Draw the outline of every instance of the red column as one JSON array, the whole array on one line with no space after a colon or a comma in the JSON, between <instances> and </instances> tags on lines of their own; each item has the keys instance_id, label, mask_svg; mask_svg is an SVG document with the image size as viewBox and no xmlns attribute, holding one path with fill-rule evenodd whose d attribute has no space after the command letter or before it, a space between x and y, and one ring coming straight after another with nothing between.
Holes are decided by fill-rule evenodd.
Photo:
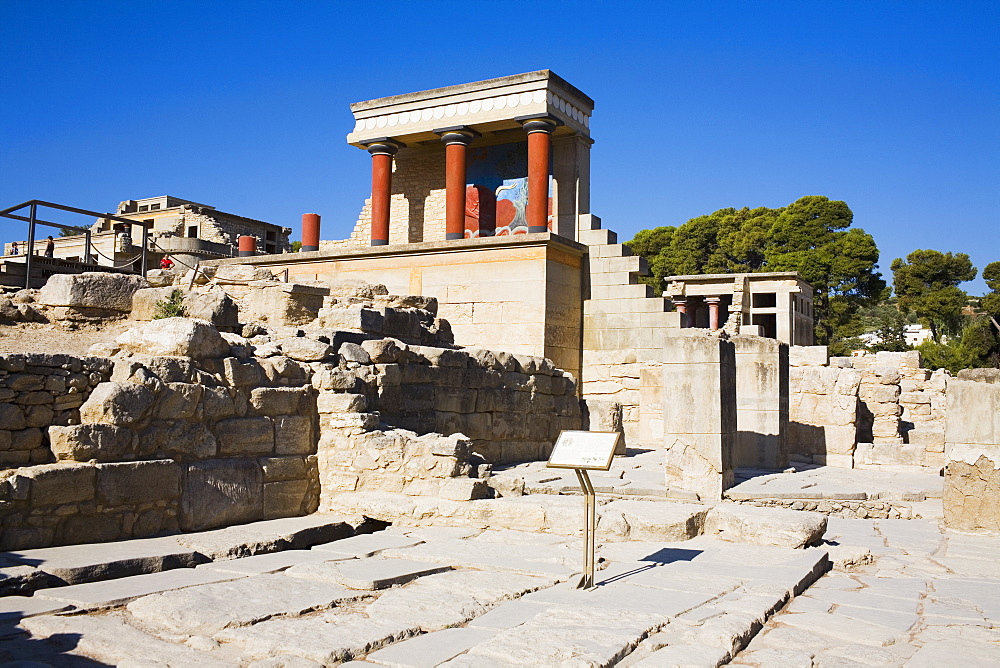
<instances>
[{"instance_id":1,"label":"red column","mask_svg":"<svg viewBox=\"0 0 1000 668\"><path fill-rule=\"evenodd\" d=\"M681 328L688 327L687 304L686 297L674 297L672 301L678 313L681 313Z\"/></svg>"},{"instance_id":2,"label":"red column","mask_svg":"<svg viewBox=\"0 0 1000 668\"><path fill-rule=\"evenodd\" d=\"M372 156L371 239L371 246L387 245L389 241L389 228L392 164L392 157L397 151L400 145L395 142L386 141L369 144L366 148Z\"/></svg>"},{"instance_id":3,"label":"red column","mask_svg":"<svg viewBox=\"0 0 1000 668\"><path fill-rule=\"evenodd\" d=\"M446 240L464 239L466 199L466 166L467 148L476 133L468 128L449 128L437 131L445 145L446 157Z\"/></svg>"},{"instance_id":4,"label":"red column","mask_svg":"<svg viewBox=\"0 0 1000 668\"><path fill-rule=\"evenodd\" d=\"M545 119L532 119L524 122L523 126L528 134L528 198L526 213L529 233L544 232L548 231L548 209L550 158L550 134L555 128L555 122Z\"/></svg>"},{"instance_id":5,"label":"red column","mask_svg":"<svg viewBox=\"0 0 1000 668\"><path fill-rule=\"evenodd\" d=\"M320 215L313 213L302 214L302 242L301 251L306 252L319 250L320 226Z\"/></svg>"},{"instance_id":6,"label":"red column","mask_svg":"<svg viewBox=\"0 0 1000 668\"><path fill-rule=\"evenodd\" d=\"M256 255L256 238L252 236L247 236L246 235L238 237L238 257L244 257Z\"/></svg>"},{"instance_id":7,"label":"red column","mask_svg":"<svg viewBox=\"0 0 1000 668\"><path fill-rule=\"evenodd\" d=\"M714 331L719 329L719 310L720 296L708 296L704 297L709 309L709 326L710 330Z\"/></svg>"}]
</instances>

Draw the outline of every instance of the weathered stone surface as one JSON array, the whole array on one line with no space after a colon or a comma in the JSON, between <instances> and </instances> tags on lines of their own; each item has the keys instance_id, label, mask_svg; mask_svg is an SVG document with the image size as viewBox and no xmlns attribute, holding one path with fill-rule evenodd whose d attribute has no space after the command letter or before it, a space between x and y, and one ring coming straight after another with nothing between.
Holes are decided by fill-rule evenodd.
<instances>
[{"instance_id":1,"label":"weathered stone surface","mask_svg":"<svg viewBox=\"0 0 1000 668\"><path fill-rule=\"evenodd\" d=\"M152 628L171 633L212 635L226 628L244 626L276 616L293 615L329 608L337 603L358 598L365 594L334 585L276 575L265 574L232 581L209 584L144 597L127 604L128 611L142 623Z\"/></svg>"},{"instance_id":2,"label":"weathered stone surface","mask_svg":"<svg viewBox=\"0 0 1000 668\"><path fill-rule=\"evenodd\" d=\"M333 413L364 412L367 407L367 401L366 396L359 394L322 392L317 398L317 408L319 413Z\"/></svg>"},{"instance_id":3,"label":"weathered stone surface","mask_svg":"<svg viewBox=\"0 0 1000 668\"><path fill-rule=\"evenodd\" d=\"M152 664L151 658L155 658L155 666L196 666L208 668L232 668L233 664L217 659L206 653L156 638L142 632L127 624L119 616L69 616L43 615L25 620L23 624L35 638L74 638L74 646L69 653L79 656L78 665L87 665L97 661L104 665L132 666ZM70 658L57 651L50 661L75 665Z\"/></svg>"},{"instance_id":4,"label":"weathered stone surface","mask_svg":"<svg viewBox=\"0 0 1000 668\"><path fill-rule=\"evenodd\" d=\"M258 520L263 517L263 478L261 470L255 460L221 459L190 464L186 469L182 483L181 511L180 520L181 528L186 531L196 531Z\"/></svg>"},{"instance_id":5,"label":"weathered stone surface","mask_svg":"<svg viewBox=\"0 0 1000 668\"><path fill-rule=\"evenodd\" d=\"M134 433L129 429L106 424L86 424L66 426L49 426L48 433L52 452L56 459L83 462L93 460L104 462L122 461L134 453L135 446Z\"/></svg>"},{"instance_id":6,"label":"weathered stone surface","mask_svg":"<svg viewBox=\"0 0 1000 668\"><path fill-rule=\"evenodd\" d=\"M365 558L348 560L307 563L291 567L286 572L286 576L310 580L335 583L356 590L378 590L406 583L421 577L450 570L451 566L403 559L377 559Z\"/></svg>"},{"instance_id":7,"label":"weathered stone surface","mask_svg":"<svg viewBox=\"0 0 1000 668\"><path fill-rule=\"evenodd\" d=\"M337 516L315 514L310 516L275 519L197 533L187 534L176 537L179 543L217 561L284 550L300 550L350 536L353 532L353 528Z\"/></svg>"},{"instance_id":8,"label":"weathered stone surface","mask_svg":"<svg viewBox=\"0 0 1000 668\"><path fill-rule=\"evenodd\" d=\"M719 537L729 541L798 548L814 544L821 539L826 530L827 516L817 513L797 511L778 508L767 508L723 503L714 506L705 519L705 534Z\"/></svg>"},{"instance_id":9,"label":"weathered stone surface","mask_svg":"<svg viewBox=\"0 0 1000 668\"><path fill-rule=\"evenodd\" d=\"M110 505L137 504L147 502L174 500L180 495L181 467L173 460L158 460L154 461L111 463L97 464L97 498L100 503Z\"/></svg>"},{"instance_id":10,"label":"weathered stone surface","mask_svg":"<svg viewBox=\"0 0 1000 668\"><path fill-rule=\"evenodd\" d=\"M279 455L307 455L316 453L316 442L313 436L313 421L311 417L300 415L284 415L273 418L275 446L275 453Z\"/></svg>"},{"instance_id":11,"label":"weathered stone surface","mask_svg":"<svg viewBox=\"0 0 1000 668\"><path fill-rule=\"evenodd\" d=\"M599 531L631 540L651 540L680 541L689 539L701 533L709 508L705 506L681 503L654 503L626 500L618 500L598 507Z\"/></svg>"},{"instance_id":12,"label":"weathered stone surface","mask_svg":"<svg viewBox=\"0 0 1000 668\"><path fill-rule=\"evenodd\" d=\"M230 347L211 323L201 320L174 317L152 321L135 327L122 334L116 341L121 348L130 352L155 356L162 355L184 356L199 359L227 356Z\"/></svg>"},{"instance_id":13,"label":"weathered stone surface","mask_svg":"<svg viewBox=\"0 0 1000 668\"><path fill-rule=\"evenodd\" d=\"M316 340L304 337L283 338L277 342L280 345L283 355L299 361L311 362L316 361L321 361L333 354L333 350L331 346Z\"/></svg>"},{"instance_id":14,"label":"weathered stone surface","mask_svg":"<svg viewBox=\"0 0 1000 668\"><path fill-rule=\"evenodd\" d=\"M270 454L274 452L274 431L272 421L269 417L249 417L245 418L232 418L218 421L215 426L215 433L219 443L220 455L253 456Z\"/></svg>"},{"instance_id":15,"label":"weathered stone surface","mask_svg":"<svg viewBox=\"0 0 1000 668\"><path fill-rule=\"evenodd\" d=\"M169 300L176 289L183 294L184 291L168 284L164 286L155 286L138 290L133 295L130 319L138 321L152 321L158 314L158 303Z\"/></svg>"},{"instance_id":16,"label":"weathered stone surface","mask_svg":"<svg viewBox=\"0 0 1000 668\"><path fill-rule=\"evenodd\" d=\"M244 576L255 575L279 572L298 565L330 560L332 556L309 550L285 550L277 552L261 554L235 559L223 560L199 566L196 570L200 570Z\"/></svg>"},{"instance_id":17,"label":"weathered stone surface","mask_svg":"<svg viewBox=\"0 0 1000 668\"><path fill-rule=\"evenodd\" d=\"M22 619L35 616L59 612L70 607L69 603L46 600L40 597L16 596L2 596L0 600L0 624L4 625L15 624ZM4 634L0 632L0 638Z\"/></svg>"},{"instance_id":18,"label":"weathered stone surface","mask_svg":"<svg viewBox=\"0 0 1000 668\"><path fill-rule=\"evenodd\" d=\"M315 545L312 550L331 554L330 559L341 558L365 558L387 549L399 549L421 544L421 539L389 534L385 532L380 532L373 534L363 534L327 543Z\"/></svg>"},{"instance_id":19,"label":"weathered stone surface","mask_svg":"<svg viewBox=\"0 0 1000 668\"><path fill-rule=\"evenodd\" d=\"M185 317L203 320L220 327L236 327L239 323L239 314L237 304L221 289L197 289L186 293L183 301L184 313Z\"/></svg>"},{"instance_id":20,"label":"weathered stone surface","mask_svg":"<svg viewBox=\"0 0 1000 668\"><path fill-rule=\"evenodd\" d=\"M220 284L245 284L251 281L275 280L275 277L271 271L263 267L257 267L252 265L238 264L227 264L218 266L215 273L215 281Z\"/></svg>"},{"instance_id":21,"label":"weathered stone surface","mask_svg":"<svg viewBox=\"0 0 1000 668\"><path fill-rule=\"evenodd\" d=\"M391 364L397 362L403 356L406 349L406 344L391 338L364 340L360 345L369 356L373 363L380 364Z\"/></svg>"},{"instance_id":22,"label":"weathered stone surface","mask_svg":"<svg viewBox=\"0 0 1000 668\"><path fill-rule=\"evenodd\" d=\"M63 463L22 468L18 473L30 482L30 500L33 506L41 506L79 502L93 499L96 471L92 465L68 463Z\"/></svg>"},{"instance_id":23,"label":"weathered stone surface","mask_svg":"<svg viewBox=\"0 0 1000 668\"><path fill-rule=\"evenodd\" d=\"M268 482L264 484L263 513L264 519L272 519L297 515L307 512L312 509L306 507L309 497L310 481L302 479Z\"/></svg>"},{"instance_id":24,"label":"weathered stone surface","mask_svg":"<svg viewBox=\"0 0 1000 668\"><path fill-rule=\"evenodd\" d=\"M50 277L39 293L37 302L50 306L57 306L108 309L123 312L131 311L132 296L136 291L149 285L145 279L139 276L124 274L96 272L87 272L80 274L56 274Z\"/></svg>"},{"instance_id":25,"label":"weathered stone surface","mask_svg":"<svg viewBox=\"0 0 1000 668\"><path fill-rule=\"evenodd\" d=\"M390 666L437 666L453 658L474 646L488 641L495 635L494 631L482 629L452 628L426 634L394 644L370 654L367 659Z\"/></svg>"},{"instance_id":26,"label":"weathered stone surface","mask_svg":"<svg viewBox=\"0 0 1000 668\"><path fill-rule=\"evenodd\" d=\"M230 572L207 570L200 568L181 568L102 581L77 584L68 586L45 589L36 592L34 598L66 604L70 604L81 610L96 610L120 606L138 598L155 593L181 589L186 587L236 579L243 575Z\"/></svg>"},{"instance_id":27,"label":"weathered stone surface","mask_svg":"<svg viewBox=\"0 0 1000 668\"><path fill-rule=\"evenodd\" d=\"M984 454L973 464L958 460L949 461L946 466L943 504L945 524L950 528L965 530L985 530L1000 533L1000 463L987 458Z\"/></svg>"},{"instance_id":28,"label":"weathered stone surface","mask_svg":"<svg viewBox=\"0 0 1000 668\"><path fill-rule=\"evenodd\" d=\"M172 286L177 275L173 270L159 269L151 269L147 271L146 279L150 286L154 288Z\"/></svg>"},{"instance_id":29,"label":"weathered stone surface","mask_svg":"<svg viewBox=\"0 0 1000 668\"><path fill-rule=\"evenodd\" d=\"M259 415L297 415L310 396L310 391L308 387L304 388L272 387L253 388L250 395L250 403Z\"/></svg>"},{"instance_id":30,"label":"weathered stone surface","mask_svg":"<svg viewBox=\"0 0 1000 668\"><path fill-rule=\"evenodd\" d=\"M81 420L86 423L126 426L131 425L143 419L152 405L154 398L153 392L146 386L133 383L107 382L98 385L80 408Z\"/></svg>"}]
</instances>

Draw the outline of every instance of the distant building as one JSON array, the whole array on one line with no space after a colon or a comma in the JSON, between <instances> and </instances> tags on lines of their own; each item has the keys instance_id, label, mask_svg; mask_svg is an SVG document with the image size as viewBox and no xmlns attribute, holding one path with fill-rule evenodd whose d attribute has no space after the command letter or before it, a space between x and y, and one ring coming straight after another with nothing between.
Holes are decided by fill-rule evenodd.
<instances>
[{"instance_id":1,"label":"distant building","mask_svg":"<svg viewBox=\"0 0 1000 668\"><path fill-rule=\"evenodd\" d=\"M790 345L814 345L813 287L794 272L766 272L762 273L689 275L671 276L664 279L667 288L663 295L671 299L678 311L684 313L688 326L715 329L727 329L735 333L749 333L756 327L760 335L777 339Z\"/></svg>"},{"instance_id":2,"label":"distant building","mask_svg":"<svg viewBox=\"0 0 1000 668\"><path fill-rule=\"evenodd\" d=\"M204 259L216 259L236 256L239 236L251 236L257 240L257 252L263 254L276 254L289 252L291 248L289 240L290 228L218 210L211 206L170 196L123 201L118 205L116 215L151 225L148 268L156 268L164 255L171 255L182 270ZM99 218L91 227L92 258L85 258L84 234L54 238L56 259L138 270L142 239L142 227ZM46 236L52 228L39 226L36 230L35 255L44 253ZM27 252L27 241L17 241L21 255ZM12 247L10 243L4 245L4 254L9 255Z\"/></svg>"},{"instance_id":3,"label":"distant building","mask_svg":"<svg viewBox=\"0 0 1000 668\"><path fill-rule=\"evenodd\" d=\"M907 324L904 330L904 335L907 346L915 347L932 338L932 333L930 329L918 324Z\"/></svg>"}]
</instances>

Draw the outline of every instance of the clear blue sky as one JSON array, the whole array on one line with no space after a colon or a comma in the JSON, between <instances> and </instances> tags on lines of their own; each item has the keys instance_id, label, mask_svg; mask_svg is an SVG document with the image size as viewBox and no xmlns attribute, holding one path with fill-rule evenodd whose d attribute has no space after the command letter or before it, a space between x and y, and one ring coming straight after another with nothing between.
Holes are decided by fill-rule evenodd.
<instances>
[{"instance_id":1,"label":"clear blue sky","mask_svg":"<svg viewBox=\"0 0 1000 668\"><path fill-rule=\"evenodd\" d=\"M229 2L0 0L0 209L34 197L109 212L122 200L168 194L296 228L304 211L323 214L323 238L346 238L370 186L369 157L343 140L353 126L349 102L545 68L552 69L595 99L592 210L625 241L642 228L679 223L726 206L781 206L812 193L846 201L855 212L855 225L873 234L882 253L881 268L891 281L890 261L918 248L969 253L979 269L1000 255L1000 2L547 2ZM0 238L24 237L24 232L3 221ZM981 279L963 286L975 294L986 289Z\"/></svg>"}]
</instances>

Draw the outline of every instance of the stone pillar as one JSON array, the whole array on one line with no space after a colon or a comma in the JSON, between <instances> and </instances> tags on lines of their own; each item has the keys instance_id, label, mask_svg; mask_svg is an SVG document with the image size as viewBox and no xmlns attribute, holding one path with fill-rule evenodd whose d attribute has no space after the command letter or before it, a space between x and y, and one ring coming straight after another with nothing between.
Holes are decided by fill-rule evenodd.
<instances>
[{"instance_id":1,"label":"stone pillar","mask_svg":"<svg viewBox=\"0 0 1000 668\"><path fill-rule=\"evenodd\" d=\"M943 495L944 522L946 527L964 531L987 531L1000 535L1000 384L951 378L947 381L946 400L945 456L946 460Z\"/></svg>"},{"instance_id":2,"label":"stone pillar","mask_svg":"<svg viewBox=\"0 0 1000 668\"><path fill-rule=\"evenodd\" d=\"M557 125L552 119L539 118L524 121L523 126L528 135L528 198L526 213L529 233L548 232L548 211L551 134Z\"/></svg>"},{"instance_id":3,"label":"stone pillar","mask_svg":"<svg viewBox=\"0 0 1000 668\"><path fill-rule=\"evenodd\" d=\"M316 251L319 249L320 228L320 215L313 213L302 214L302 242L301 251L305 252Z\"/></svg>"},{"instance_id":4,"label":"stone pillar","mask_svg":"<svg viewBox=\"0 0 1000 668\"><path fill-rule=\"evenodd\" d=\"M392 163L393 156L402 145L392 140L388 139L367 144L366 148L372 156L371 237L371 246L385 245L389 244L389 230Z\"/></svg>"},{"instance_id":5,"label":"stone pillar","mask_svg":"<svg viewBox=\"0 0 1000 668\"><path fill-rule=\"evenodd\" d=\"M720 501L724 490L735 483L732 458L736 434L736 384L735 351L733 343L694 329L688 329L666 339L663 350L664 411L663 418L667 486L673 491L684 490L695 493L701 502Z\"/></svg>"},{"instance_id":6,"label":"stone pillar","mask_svg":"<svg viewBox=\"0 0 1000 668\"><path fill-rule=\"evenodd\" d=\"M752 336L735 336L731 340L735 348L736 380L737 434L733 458L735 467L757 468L779 470L786 468L788 463L787 437L789 418L789 350L787 345L774 339Z\"/></svg>"},{"instance_id":7,"label":"stone pillar","mask_svg":"<svg viewBox=\"0 0 1000 668\"><path fill-rule=\"evenodd\" d=\"M466 127L461 126L436 130L445 146L446 158L446 240L464 239L466 200L466 163L467 147L477 133Z\"/></svg>"},{"instance_id":8,"label":"stone pillar","mask_svg":"<svg viewBox=\"0 0 1000 668\"><path fill-rule=\"evenodd\" d=\"M256 255L256 238L252 236L247 236L246 235L238 237L238 257L246 257Z\"/></svg>"},{"instance_id":9,"label":"stone pillar","mask_svg":"<svg viewBox=\"0 0 1000 668\"><path fill-rule=\"evenodd\" d=\"M709 328L711 331L715 331L719 329L719 310L720 296L706 296L705 301L708 306L709 312Z\"/></svg>"}]
</instances>

